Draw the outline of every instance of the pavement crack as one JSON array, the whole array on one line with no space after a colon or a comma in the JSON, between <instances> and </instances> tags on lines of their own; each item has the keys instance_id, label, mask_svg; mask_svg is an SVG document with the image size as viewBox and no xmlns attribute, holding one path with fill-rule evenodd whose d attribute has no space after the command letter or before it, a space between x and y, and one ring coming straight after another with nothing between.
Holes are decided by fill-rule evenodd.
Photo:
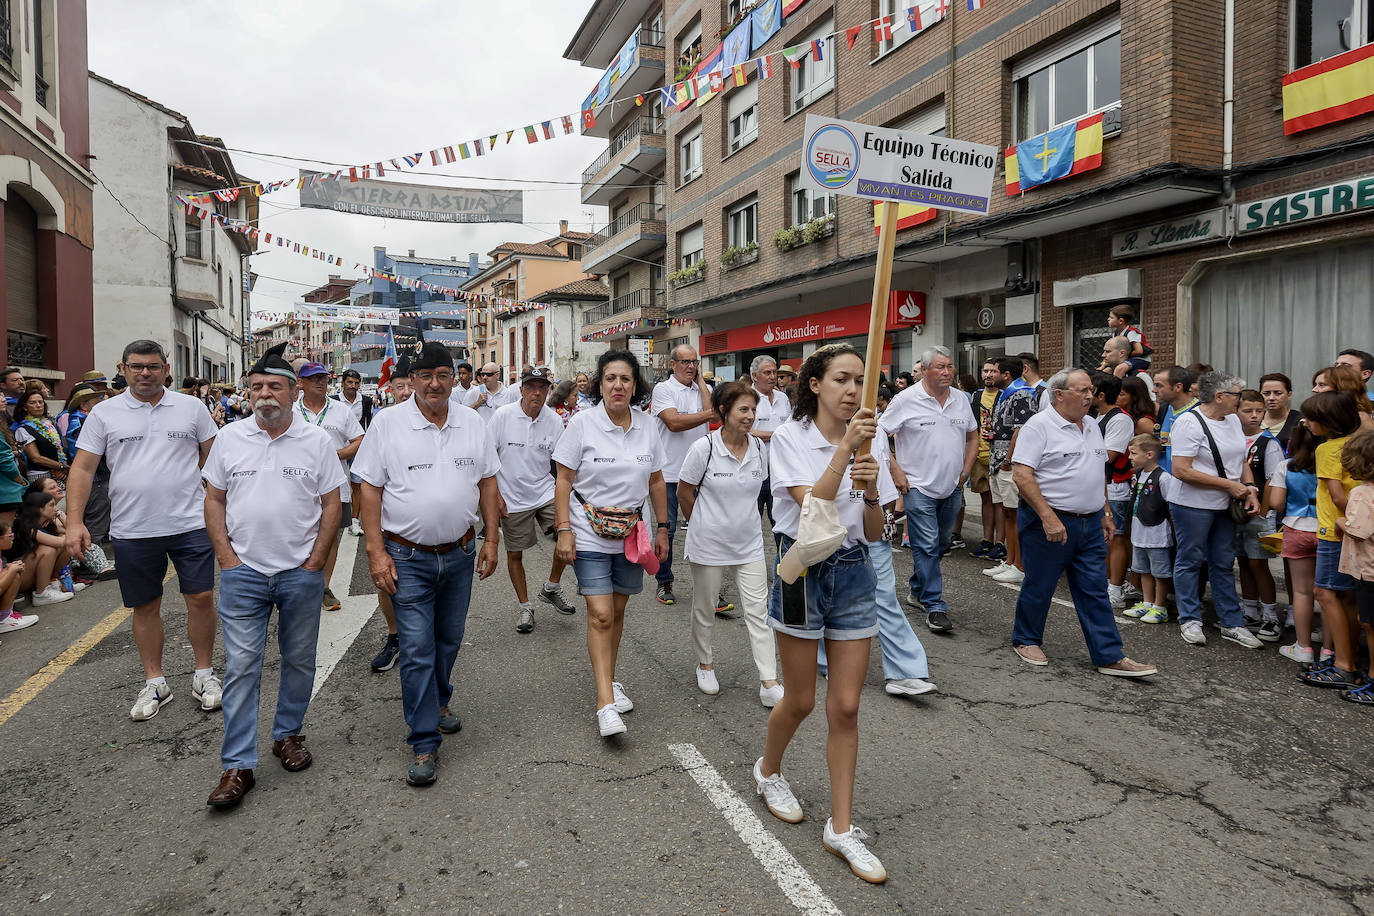
<instances>
[{"instance_id":1,"label":"pavement crack","mask_svg":"<svg viewBox=\"0 0 1374 916\"><path fill-rule=\"evenodd\" d=\"M676 764L665 764L634 774L618 774L606 767L587 762L564 759L555 760L539 760L523 761L522 766L536 767L554 765L559 765L569 768L578 768L592 770L607 774L605 777L596 779L597 783L612 783L633 781L665 771L680 772L685 772L681 766Z\"/></svg>"}]
</instances>

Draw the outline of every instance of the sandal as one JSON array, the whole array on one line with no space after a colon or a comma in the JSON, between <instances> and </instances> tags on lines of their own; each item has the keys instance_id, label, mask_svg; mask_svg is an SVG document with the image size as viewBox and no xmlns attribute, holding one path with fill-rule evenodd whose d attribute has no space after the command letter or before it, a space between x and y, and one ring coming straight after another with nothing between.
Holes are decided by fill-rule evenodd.
<instances>
[{"instance_id":1,"label":"sandal","mask_svg":"<svg viewBox=\"0 0 1374 916\"><path fill-rule=\"evenodd\" d=\"M1363 686L1346 690L1342 690L1340 694L1341 699L1360 705L1370 705L1374 706L1374 684L1367 683Z\"/></svg>"},{"instance_id":2,"label":"sandal","mask_svg":"<svg viewBox=\"0 0 1374 916\"><path fill-rule=\"evenodd\" d=\"M1359 687L1365 682L1357 672L1340 669L1333 664L1328 666L1316 667L1298 675L1298 680L1309 686L1324 688L1339 688L1346 689Z\"/></svg>"}]
</instances>

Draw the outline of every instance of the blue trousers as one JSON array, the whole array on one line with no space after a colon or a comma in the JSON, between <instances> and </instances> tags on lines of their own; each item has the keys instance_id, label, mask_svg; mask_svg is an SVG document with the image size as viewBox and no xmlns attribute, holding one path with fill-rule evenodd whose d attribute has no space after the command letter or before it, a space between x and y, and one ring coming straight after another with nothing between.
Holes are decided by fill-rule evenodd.
<instances>
[{"instance_id":1,"label":"blue trousers","mask_svg":"<svg viewBox=\"0 0 1374 916\"><path fill-rule=\"evenodd\" d=\"M1060 513L1059 518L1066 528L1067 538L1064 543L1052 543L1047 540L1039 515L1023 504L1016 515L1025 575L1016 607L1012 643L1016 646L1042 646L1046 621L1055 589L1061 576L1067 574L1069 587L1093 666L1111 665L1125 657L1124 648L1107 593L1106 548L1100 515L1082 518Z\"/></svg>"},{"instance_id":2,"label":"blue trousers","mask_svg":"<svg viewBox=\"0 0 1374 916\"><path fill-rule=\"evenodd\" d=\"M1170 508L1174 526L1176 549L1174 571L1175 593L1180 622L1201 621L1201 598L1204 570L1210 580L1213 604L1220 624L1225 627L1245 626L1233 575L1235 556L1235 525L1226 510L1201 509L1171 504Z\"/></svg>"},{"instance_id":3,"label":"blue trousers","mask_svg":"<svg viewBox=\"0 0 1374 916\"><path fill-rule=\"evenodd\" d=\"M882 653L884 680L893 680L913 678L929 679L929 669L926 651L902 609L896 592L892 544L882 539L869 544L869 554L876 580L876 601L879 629L879 640ZM819 665L821 671L826 671L825 640L819 640Z\"/></svg>"},{"instance_id":4,"label":"blue trousers","mask_svg":"<svg viewBox=\"0 0 1374 916\"><path fill-rule=\"evenodd\" d=\"M450 704L453 691L451 676L462 641L470 601L476 553L475 541L442 555L424 552L388 540L385 547L396 568L397 586L392 598L399 640L399 664L404 716L410 731L407 742L417 754L437 751L443 740L438 728L440 709Z\"/></svg>"},{"instance_id":5,"label":"blue trousers","mask_svg":"<svg viewBox=\"0 0 1374 916\"><path fill-rule=\"evenodd\" d=\"M226 657L222 702L225 732L222 747L222 768L252 769L258 765L257 739L262 667L272 606L278 609L278 643L282 662L272 735L273 741L300 734L313 688L316 665L316 651L324 587L323 573L296 568L269 577L244 564L221 572L218 606Z\"/></svg>"},{"instance_id":6,"label":"blue trousers","mask_svg":"<svg viewBox=\"0 0 1374 916\"><path fill-rule=\"evenodd\" d=\"M909 582L910 591L917 596L927 614L935 612L947 612L948 608L943 598L943 584L941 566L941 556L952 540L955 524L963 502L963 492L957 488L948 496L942 499L933 499L912 486L904 498L913 569Z\"/></svg>"},{"instance_id":7,"label":"blue trousers","mask_svg":"<svg viewBox=\"0 0 1374 916\"><path fill-rule=\"evenodd\" d=\"M678 526L679 505L677 495L677 482L667 482L666 486L667 494L667 518L660 521L666 521L668 525L669 547L667 557L663 560L655 577L659 585L671 585L674 581L674 576L672 568L673 552L673 546Z\"/></svg>"}]
</instances>

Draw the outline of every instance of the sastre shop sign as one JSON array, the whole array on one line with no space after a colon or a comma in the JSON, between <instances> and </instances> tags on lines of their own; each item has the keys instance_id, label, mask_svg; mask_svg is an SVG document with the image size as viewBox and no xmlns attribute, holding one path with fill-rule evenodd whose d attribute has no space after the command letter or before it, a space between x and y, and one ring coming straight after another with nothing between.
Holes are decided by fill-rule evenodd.
<instances>
[{"instance_id":1,"label":"sastre shop sign","mask_svg":"<svg viewBox=\"0 0 1374 916\"><path fill-rule=\"evenodd\" d=\"M1237 217L1237 235L1282 228L1298 223L1370 209L1374 209L1374 174L1326 186L1308 189L1289 194L1236 205Z\"/></svg>"}]
</instances>

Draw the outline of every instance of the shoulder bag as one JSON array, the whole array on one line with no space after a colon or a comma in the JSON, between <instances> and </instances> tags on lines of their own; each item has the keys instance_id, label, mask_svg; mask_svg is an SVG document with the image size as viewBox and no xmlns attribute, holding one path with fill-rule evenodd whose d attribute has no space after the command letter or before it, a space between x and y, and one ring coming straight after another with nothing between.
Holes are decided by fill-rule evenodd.
<instances>
[{"instance_id":1,"label":"shoulder bag","mask_svg":"<svg viewBox=\"0 0 1374 916\"><path fill-rule=\"evenodd\" d=\"M1222 479L1228 479L1219 450L1205 417L1200 410L1194 412L1208 441L1216 469L1216 475ZM1238 525L1245 525L1251 518L1246 506L1247 500L1243 497L1237 497L1231 496L1228 502L1227 510L1232 521Z\"/></svg>"}]
</instances>

